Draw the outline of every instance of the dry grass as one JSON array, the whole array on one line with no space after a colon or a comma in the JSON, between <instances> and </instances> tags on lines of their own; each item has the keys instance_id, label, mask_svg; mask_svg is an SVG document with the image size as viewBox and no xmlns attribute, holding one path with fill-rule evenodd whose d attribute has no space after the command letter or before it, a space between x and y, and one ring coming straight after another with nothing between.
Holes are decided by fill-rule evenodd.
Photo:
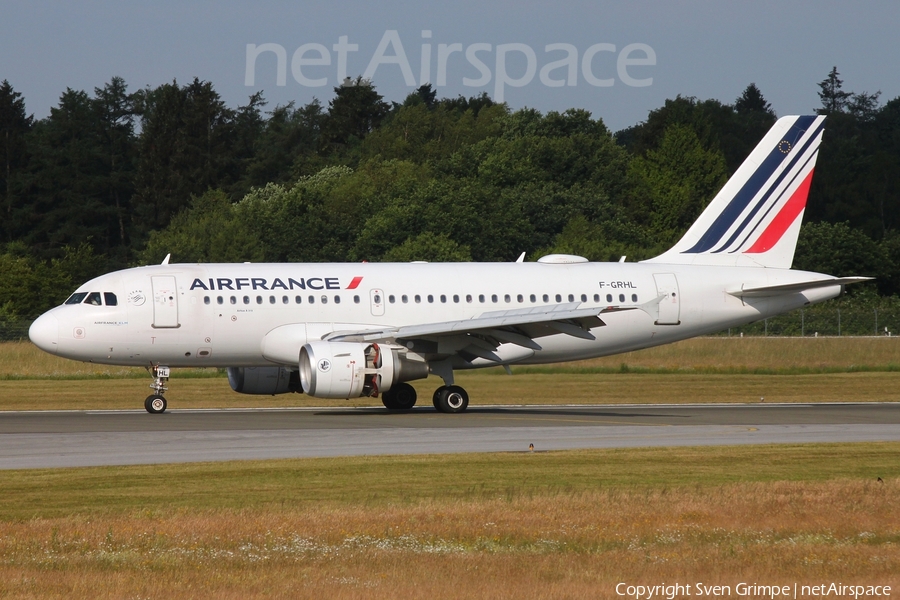
<instances>
[{"instance_id":1,"label":"dry grass","mask_svg":"<svg viewBox=\"0 0 900 600\"><path fill-rule=\"evenodd\" d=\"M734 585L742 581L772 584L815 584L826 581L900 586L900 484L894 480L881 484L871 481L745 483L699 488L601 490L574 495L471 501L429 501L408 505L340 507L326 505L299 510L221 510L166 514L164 510L107 518L85 516L0 523L0 597L15 598L614 598L616 582L651 585L677 582Z\"/></svg>"}]
</instances>

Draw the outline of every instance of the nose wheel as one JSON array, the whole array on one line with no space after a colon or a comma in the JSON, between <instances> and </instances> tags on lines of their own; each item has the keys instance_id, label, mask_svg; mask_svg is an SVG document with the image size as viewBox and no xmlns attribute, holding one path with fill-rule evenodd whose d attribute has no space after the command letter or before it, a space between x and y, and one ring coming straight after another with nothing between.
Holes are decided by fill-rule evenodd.
<instances>
[{"instance_id":1,"label":"nose wheel","mask_svg":"<svg viewBox=\"0 0 900 600\"><path fill-rule=\"evenodd\" d=\"M163 413L167 407L167 401L162 394L168 389L166 385L170 375L170 370L169 366L155 365L148 368L154 380L149 387L155 391L145 399L144 406L148 413L155 414Z\"/></svg>"},{"instance_id":2,"label":"nose wheel","mask_svg":"<svg viewBox=\"0 0 900 600\"><path fill-rule=\"evenodd\" d=\"M144 406L148 413L155 414L163 413L167 407L167 401L162 395L156 394L152 394L145 399Z\"/></svg>"}]
</instances>

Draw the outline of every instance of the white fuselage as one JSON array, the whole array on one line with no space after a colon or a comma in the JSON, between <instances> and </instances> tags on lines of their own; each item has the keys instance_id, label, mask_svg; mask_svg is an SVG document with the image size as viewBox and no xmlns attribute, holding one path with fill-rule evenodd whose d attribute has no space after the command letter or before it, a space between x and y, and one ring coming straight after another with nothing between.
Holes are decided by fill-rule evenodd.
<instances>
[{"instance_id":1,"label":"white fuselage","mask_svg":"<svg viewBox=\"0 0 900 600\"><path fill-rule=\"evenodd\" d=\"M593 341L561 333L539 338L540 350L504 343L496 352L505 364L535 364L590 358L654 346L738 326L838 296L840 285L769 297L743 299L730 293L743 288L788 284L827 276L783 269L628 263L543 264L539 263L281 264L171 264L128 269L97 277L79 288L78 293L100 292L101 305L84 302L62 305L44 314L32 328L32 338L43 349L63 357L106 364L147 366L161 363L175 367L296 366L301 346L331 333L474 319L486 313L575 302L582 308L634 308L600 315L605 326L592 328ZM498 362L476 358L467 367L493 366Z\"/></svg>"}]
</instances>

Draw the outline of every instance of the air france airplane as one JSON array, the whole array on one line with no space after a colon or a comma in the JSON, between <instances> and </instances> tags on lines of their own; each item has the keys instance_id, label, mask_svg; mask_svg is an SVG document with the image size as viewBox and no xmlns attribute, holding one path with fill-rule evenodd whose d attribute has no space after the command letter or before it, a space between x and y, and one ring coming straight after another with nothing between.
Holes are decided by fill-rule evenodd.
<instances>
[{"instance_id":1,"label":"air france airplane","mask_svg":"<svg viewBox=\"0 0 900 600\"><path fill-rule=\"evenodd\" d=\"M438 412L464 412L469 402L467 391L453 382L455 370L546 363L584 359L652 347L749 323L839 296L845 285L869 278L839 277L790 269L821 139L824 116L781 117L673 249L640 263L593 263L574 255L548 255L534 262L495 263L318 264L167 264L133 268L104 275L85 283L62 304L39 317L29 329L30 339L40 348L55 355L87 362L148 367L154 381L144 406L149 413L163 413L168 405L164 396L171 367L225 367L232 390L247 394L304 393L324 400L380 396L388 410L409 410L417 401L416 391L408 382L435 374L444 381L432 396Z\"/></svg>"}]
</instances>

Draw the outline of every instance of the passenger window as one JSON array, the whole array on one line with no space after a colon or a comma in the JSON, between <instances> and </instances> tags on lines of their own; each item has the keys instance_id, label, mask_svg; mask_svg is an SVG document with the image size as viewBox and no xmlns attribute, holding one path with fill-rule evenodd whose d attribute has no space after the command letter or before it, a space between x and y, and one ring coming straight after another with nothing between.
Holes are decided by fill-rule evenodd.
<instances>
[{"instance_id":1,"label":"passenger window","mask_svg":"<svg viewBox=\"0 0 900 600\"><path fill-rule=\"evenodd\" d=\"M263 299L262 296L257 296L256 298L256 302L257 304L261 304L263 303Z\"/></svg>"},{"instance_id":2,"label":"passenger window","mask_svg":"<svg viewBox=\"0 0 900 600\"><path fill-rule=\"evenodd\" d=\"M473 299L472 295L466 295L466 302L468 303L472 303Z\"/></svg>"},{"instance_id":3,"label":"passenger window","mask_svg":"<svg viewBox=\"0 0 900 600\"><path fill-rule=\"evenodd\" d=\"M421 296L417 294L417 295L414 296L414 300L417 304L421 302Z\"/></svg>"},{"instance_id":4,"label":"passenger window","mask_svg":"<svg viewBox=\"0 0 900 600\"><path fill-rule=\"evenodd\" d=\"M237 299L235 296L231 296L230 299L230 303L233 305L237 304Z\"/></svg>"},{"instance_id":5,"label":"passenger window","mask_svg":"<svg viewBox=\"0 0 900 600\"><path fill-rule=\"evenodd\" d=\"M543 302L548 303L549 301L549 296L546 294L545 293L542 297Z\"/></svg>"},{"instance_id":6,"label":"passenger window","mask_svg":"<svg viewBox=\"0 0 900 600\"><path fill-rule=\"evenodd\" d=\"M607 294L606 298L607 302L613 302L613 298L612 294Z\"/></svg>"},{"instance_id":7,"label":"passenger window","mask_svg":"<svg viewBox=\"0 0 900 600\"><path fill-rule=\"evenodd\" d=\"M570 302L574 302L575 300L575 298L573 294L569 294L568 297L568 301Z\"/></svg>"},{"instance_id":8,"label":"passenger window","mask_svg":"<svg viewBox=\"0 0 900 600\"><path fill-rule=\"evenodd\" d=\"M440 299L441 303L446 303L447 299L446 300L446 295L442 294L441 296L440 294Z\"/></svg>"},{"instance_id":9,"label":"passenger window","mask_svg":"<svg viewBox=\"0 0 900 600\"><path fill-rule=\"evenodd\" d=\"M84 299L87 295L87 293L82 292L78 293L73 293L65 302L66 305L73 304L80 304Z\"/></svg>"},{"instance_id":10,"label":"passenger window","mask_svg":"<svg viewBox=\"0 0 900 600\"><path fill-rule=\"evenodd\" d=\"M408 296L406 295L402 295L401 298L401 302L405 304L408 303Z\"/></svg>"},{"instance_id":11,"label":"passenger window","mask_svg":"<svg viewBox=\"0 0 900 600\"><path fill-rule=\"evenodd\" d=\"M434 301L433 295L428 294L427 299L428 303L433 303Z\"/></svg>"},{"instance_id":12,"label":"passenger window","mask_svg":"<svg viewBox=\"0 0 900 600\"><path fill-rule=\"evenodd\" d=\"M388 298L389 303L391 303L391 304L395 303L395 296L393 295L389 295Z\"/></svg>"},{"instance_id":13,"label":"passenger window","mask_svg":"<svg viewBox=\"0 0 900 600\"><path fill-rule=\"evenodd\" d=\"M517 302L521 303L524 302L524 298L523 295L519 294L518 296L517 294Z\"/></svg>"},{"instance_id":14,"label":"passenger window","mask_svg":"<svg viewBox=\"0 0 900 600\"><path fill-rule=\"evenodd\" d=\"M321 298L321 303L323 304L327 304L328 300L327 296L326 295L322 295Z\"/></svg>"},{"instance_id":15,"label":"passenger window","mask_svg":"<svg viewBox=\"0 0 900 600\"><path fill-rule=\"evenodd\" d=\"M556 302L559 303L562 301L562 296L559 294L558 293L555 297Z\"/></svg>"},{"instance_id":16,"label":"passenger window","mask_svg":"<svg viewBox=\"0 0 900 600\"><path fill-rule=\"evenodd\" d=\"M491 296L491 299L493 303L497 303L498 301L498 296L495 294Z\"/></svg>"},{"instance_id":17,"label":"passenger window","mask_svg":"<svg viewBox=\"0 0 900 600\"><path fill-rule=\"evenodd\" d=\"M99 292L93 292L89 293L84 303L97 306L101 306L101 296Z\"/></svg>"},{"instance_id":18,"label":"passenger window","mask_svg":"<svg viewBox=\"0 0 900 600\"><path fill-rule=\"evenodd\" d=\"M481 293L478 297L480 303L484 303L485 301L485 296L482 294Z\"/></svg>"},{"instance_id":19,"label":"passenger window","mask_svg":"<svg viewBox=\"0 0 900 600\"><path fill-rule=\"evenodd\" d=\"M600 300L600 295L598 294L594 294L594 298L593 296L594 302L599 302Z\"/></svg>"},{"instance_id":20,"label":"passenger window","mask_svg":"<svg viewBox=\"0 0 900 600\"><path fill-rule=\"evenodd\" d=\"M632 294L631 299L633 300L631 301L636 303L638 301L638 297L637 294Z\"/></svg>"},{"instance_id":21,"label":"passenger window","mask_svg":"<svg viewBox=\"0 0 900 600\"><path fill-rule=\"evenodd\" d=\"M295 296L295 303L297 304L301 304L302 302L302 297L298 295L299 296Z\"/></svg>"},{"instance_id":22,"label":"passenger window","mask_svg":"<svg viewBox=\"0 0 900 600\"><path fill-rule=\"evenodd\" d=\"M107 306L117 306L117 298L115 294L110 292L104 292L104 301ZM207 296L205 300L208 305L209 303L209 299Z\"/></svg>"},{"instance_id":23,"label":"passenger window","mask_svg":"<svg viewBox=\"0 0 900 600\"><path fill-rule=\"evenodd\" d=\"M341 300L340 296L336 295L335 294L334 299L335 304L340 304Z\"/></svg>"},{"instance_id":24,"label":"passenger window","mask_svg":"<svg viewBox=\"0 0 900 600\"><path fill-rule=\"evenodd\" d=\"M270 304L274 304L276 303L276 299L274 296L270 296L269 298L269 302Z\"/></svg>"},{"instance_id":25,"label":"passenger window","mask_svg":"<svg viewBox=\"0 0 900 600\"><path fill-rule=\"evenodd\" d=\"M211 301L209 296L204 296L204 304L208 305L212 302Z\"/></svg>"},{"instance_id":26,"label":"passenger window","mask_svg":"<svg viewBox=\"0 0 900 600\"><path fill-rule=\"evenodd\" d=\"M459 296L455 294L454 293L453 298L454 303L459 303Z\"/></svg>"},{"instance_id":27,"label":"passenger window","mask_svg":"<svg viewBox=\"0 0 900 600\"><path fill-rule=\"evenodd\" d=\"M308 302L309 304L313 304L315 303L315 299L314 296L310 295L309 297L308 295Z\"/></svg>"},{"instance_id":28,"label":"passenger window","mask_svg":"<svg viewBox=\"0 0 900 600\"><path fill-rule=\"evenodd\" d=\"M354 295L353 299L355 304L359 304L360 302L360 298L358 295Z\"/></svg>"},{"instance_id":29,"label":"passenger window","mask_svg":"<svg viewBox=\"0 0 900 600\"><path fill-rule=\"evenodd\" d=\"M285 304L289 304L289 297L287 296L283 296L282 299L282 303Z\"/></svg>"},{"instance_id":30,"label":"passenger window","mask_svg":"<svg viewBox=\"0 0 900 600\"><path fill-rule=\"evenodd\" d=\"M250 300L249 296L244 296L243 298L243 302L245 305L250 304Z\"/></svg>"},{"instance_id":31,"label":"passenger window","mask_svg":"<svg viewBox=\"0 0 900 600\"><path fill-rule=\"evenodd\" d=\"M217 304L222 305L224 302L224 300L222 296L218 296L217 299Z\"/></svg>"},{"instance_id":32,"label":"passenger window","mask_svg":"<svg viewBox=\"0 0 900 600\"><path fill-rule=\"evenodd\" d=\"M504 295L504 301L507 303L511 302L511 298L509 294L505 294L507 295Z\"/></svg>"},{"instance_id":33,"label":"passenger window","mask_svg":"<svg viewBox=\"0 0 900 600\"><path fill-rule=\"evenodd\" d=\"M536 296L533 294L531 294L529 298L531 303L535 303L536 301Z\"/></svg>"},{"instance_id":34,"label":"passenger window","mask_svg":"<svg viewBox=\"0 0 900 600\"><path fill-rule=\"evenodd\" d=\"M625 295L623 294L619 294L619 301L621 302L625 302Z\"/></svg>"}]
</instances>

